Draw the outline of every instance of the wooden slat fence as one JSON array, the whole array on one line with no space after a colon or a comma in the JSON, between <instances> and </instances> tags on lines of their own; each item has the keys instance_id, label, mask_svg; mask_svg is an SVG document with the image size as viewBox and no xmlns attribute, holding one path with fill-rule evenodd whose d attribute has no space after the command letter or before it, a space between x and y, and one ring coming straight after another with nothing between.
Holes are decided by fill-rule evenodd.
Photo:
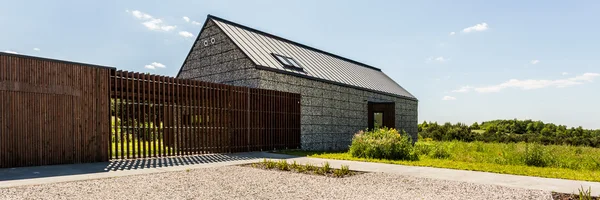
<instances>
[{"instance_id":1,"label":"wooden slat fence","mask_svg":"<svg viewBox=\"0 0 600 200\"><path fill-rule=\"evenodd\" d=\"M108 121L109 91L108 84L111 68L61 61L0 53L0 168L58 164L78 163L107 161L109 157L108 150L108 140L106 136L110 133Z\"/></svg>"},{"instance_id":2,"label":"wooden slat fence","mask_svg":"<svg viewBox=\"0 0 600 200\"><path fill-rule=\"evenodd\" d=\"M109 138L111 142L110 154L115 158L122 159L219 153L223 153L295 148L300 148L300 94L234 86L122 71L114 71L111 77L111 117L112 133Z\"/></svg>"},{"instance_id":3,"label":"wooden slat fence","mask_svg":"<svg viewBox=\"0 0 600 200\"><path fill-rule=\"evenodd\" d=\"M268 150L300 147L300 94L249 88L122 71L106 67L41 58L0 53L0 168L73 163L102 162L111 159L131 159L138 158Z\"/></svg>"}]
</instances>

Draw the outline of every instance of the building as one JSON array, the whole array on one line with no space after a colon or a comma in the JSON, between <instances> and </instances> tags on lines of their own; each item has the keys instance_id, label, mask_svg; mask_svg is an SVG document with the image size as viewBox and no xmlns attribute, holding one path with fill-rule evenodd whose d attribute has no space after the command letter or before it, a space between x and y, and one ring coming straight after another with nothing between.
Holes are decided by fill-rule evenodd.
<instances>
[{"instance_id":1,"label":"building","mask_svg":"<svg viewBox=\"0 0 600 200\"><path fill-rule=\"evenodd\" d=\"M379 69L374 67L295 42L223 19L209 15L206 20L202 29L176 77L188 79L297 93L301 94L301 141L303 150L340 150L347 149L353 136L357 131L380 126L391 127L404 130L416 141L417 137L418 111L418 100Z\"/></svg>"}]
</instances>

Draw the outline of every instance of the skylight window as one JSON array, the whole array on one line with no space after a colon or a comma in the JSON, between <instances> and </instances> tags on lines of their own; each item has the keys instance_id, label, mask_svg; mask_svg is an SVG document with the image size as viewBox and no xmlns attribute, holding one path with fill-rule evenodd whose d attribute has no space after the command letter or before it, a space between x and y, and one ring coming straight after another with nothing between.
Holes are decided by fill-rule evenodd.
<instances>
[{"instance_id":1,"label":"skylight window","mask_svg":"<svg viewBox=\"0 0 600 200\"><path fill-rule=\"evenodd\" d=\"M286 67L301 71L303 71L303 68L292 58L276 54L273 54L273 55L280 63Z\"/></svg>"}]
</instances>

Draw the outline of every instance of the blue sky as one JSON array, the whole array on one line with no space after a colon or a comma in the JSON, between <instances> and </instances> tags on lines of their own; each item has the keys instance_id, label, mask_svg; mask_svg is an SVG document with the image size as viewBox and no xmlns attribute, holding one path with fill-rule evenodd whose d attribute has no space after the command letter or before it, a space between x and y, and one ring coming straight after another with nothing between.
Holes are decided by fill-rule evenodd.
<instances>
[{"instance_id":1,"label":"blue sky","mask_svg":"<svg viewBox=\"0 0 600 200\"><path fill-rule=\"evenodd\" d=\"M587 128L600 128L600 29L598 25L600 1L350 1L214 1L78 1L74 0L36 1L27 0L15 1L1 0L0 5L0 51L75 61L116 67L120 69L175 76L208 13L368 64L380 68L419 99L419 121L469 122L495 119L532 119Z\"/></svg>"}]
</instances>

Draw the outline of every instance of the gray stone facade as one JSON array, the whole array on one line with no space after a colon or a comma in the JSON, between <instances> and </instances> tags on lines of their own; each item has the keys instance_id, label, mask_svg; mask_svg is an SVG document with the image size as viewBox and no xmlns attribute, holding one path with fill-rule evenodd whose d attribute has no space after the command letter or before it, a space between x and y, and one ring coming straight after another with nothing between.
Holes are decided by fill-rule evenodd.
<instances>
[{"instance_id":1,"label":"gray stone facade","mask_svg":"<svg viewBox=\"0 0 600 200\"><path fill-rule=\"evenodd\" d=\"M324 82L265 70L257 69L255 65L212 21L208 21L200 35L179 74L178 78L190 79L241 86L276 90L301 94L301 136L302 150L344 150L348 148L355 133L368 127L368 102L395 102L395 124L397 129L406 130L416 141L417 135L418 113L418 105L417 101Z\"/></svg>"},{"instance_id":2,"label":"gray stone facade","mask_svg":"<svg viewBox=\"0 0 600 200\"><path fill-rule=\"evenodd\" d=\"M301 135L302 149L309 150L344 150L348 148L355 133L368 127L367 115L368 101L375 102L395 102L395 110L396 128L404 130L408 133L415 139L417 138L418 110L418 105L417 101L405 99L337 85L309 79L268 71L261 70L259 73L259 88L276 90L301 94Z\"/></svg>"},{"instance_id":3,"label":"gray stone facade","mask_svg":"<svg viewBox=\"0 0 600 200\"><path fill-rule=\"evenodd\" d=\"M255 67L255 65L214 22L209 20L203 29L198 39L195 43L180 72L177 78L189 79L240 86L251 87L258 88L258 71Z\"/></svg>"}]
</instances>

